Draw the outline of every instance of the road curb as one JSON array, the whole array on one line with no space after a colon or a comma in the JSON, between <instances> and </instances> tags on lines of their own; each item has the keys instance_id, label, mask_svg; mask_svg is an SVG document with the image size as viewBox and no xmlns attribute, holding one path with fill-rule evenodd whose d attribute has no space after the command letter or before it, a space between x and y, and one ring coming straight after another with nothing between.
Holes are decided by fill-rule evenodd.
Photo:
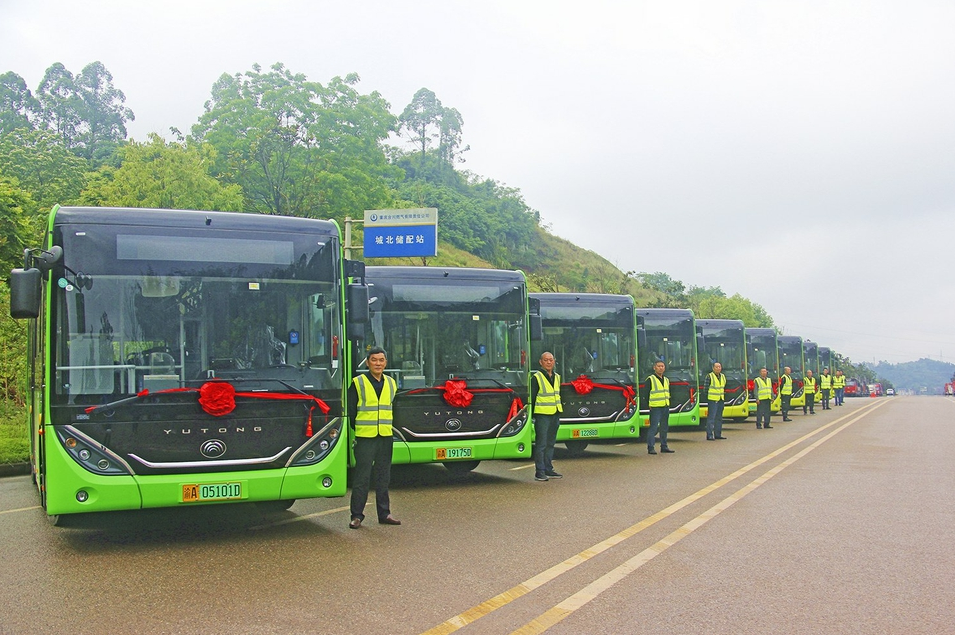
<instances>
[{"instance_id":1,"label":"road curb","mask_svg":"<svg viewBox=\"0 0 955 635\"><path fill-rule=\"evenodd\" d=\"M0 464L0 477L23 475L30 474L30 465L27 461L22 463Z\"/></svg>"}]
</instances>

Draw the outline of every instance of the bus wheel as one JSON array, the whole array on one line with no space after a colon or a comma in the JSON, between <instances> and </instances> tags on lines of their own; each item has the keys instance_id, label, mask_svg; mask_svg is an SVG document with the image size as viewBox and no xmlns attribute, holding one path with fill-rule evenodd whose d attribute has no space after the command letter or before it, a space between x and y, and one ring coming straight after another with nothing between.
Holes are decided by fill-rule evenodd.
<instances>
[{"instance_id":1,"label":"bus wheel","mask_svg":"<svg viewBox=\"0 0 955 635\"><path fill-rule=\"evenodd\" d=\"M589 444L587 441L572 440L574 441L564 441L565 445L568 451L569 456L574 457L582 456Z\"/></svg>"},{"instance_id":2,"label":"bus wheel","mask_svg":"<svg viewBox=\"0 0 955 635\"><path fill-rule=\"evenodd\" d=\"M736 423L741 423L745 422L748 418L749 417L735 417L731 420Z\"/></svg>"},{"instance_id":3,"label":"bus wheel","mask_svg":"<svg viewBox=\"0 0 955 635\"><path fill-rule=\"evenodd\" d=\"M449 461L447 462L443 462L444 467L453 474L458 475L466 474L474 470L479 465L480 461Z\"/></svg>"}]
</instances>

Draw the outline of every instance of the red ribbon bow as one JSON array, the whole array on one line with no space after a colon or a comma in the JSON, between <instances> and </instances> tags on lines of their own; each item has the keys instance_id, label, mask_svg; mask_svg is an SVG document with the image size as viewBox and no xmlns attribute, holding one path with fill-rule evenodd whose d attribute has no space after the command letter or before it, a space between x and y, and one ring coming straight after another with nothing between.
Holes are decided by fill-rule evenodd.
<instances>
[{"instance_id":1,"label":"red ribbon bow","mask_svg":"<svg viewBox=\"0 0 955 635\"><path fill-rule=\"evenodd\" d=\"M571 382L572 385L577 393L583 395L588 394L593 391L594 385L591 379L585 375L580 375L577 379Z\"/></svg>"},{"instance_id":2,"label":"red ribbon bow","mask_svg":"<svg viewBox=\"0 0 955 635\"><path fill-rule=\"evenodd\" d=\"M444 399L449 405L457 407L465 407L469 406L474 396L471 392L467 390L466 382L462 380L447 380L444 387Z\"/></svg>"}]
</instances>

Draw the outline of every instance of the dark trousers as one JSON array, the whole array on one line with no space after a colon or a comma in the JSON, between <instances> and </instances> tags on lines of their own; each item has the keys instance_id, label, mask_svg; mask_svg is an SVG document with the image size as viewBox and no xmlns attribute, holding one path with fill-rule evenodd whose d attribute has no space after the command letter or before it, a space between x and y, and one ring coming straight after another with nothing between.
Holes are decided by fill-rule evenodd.
<instances>
[{"instance_id":1,"label":"dark trousers","mask_svg":"<svg viewBox=\"0 0 955 635\"><path fill-rule=\"evenodd\" d=\"M367 502L371 476L373 471L375 478L376 504L379 521L390 515L390 503L389 490L393 445L393 436L377 436L375 437L357 437L354 451L356 464L354 469L350 509L352 518L364 519L364 508Z\"/></svg>"},{"instance_id":2,"label":"dark trousers","mask_svg":"<svg viewBox=\"0 0 955 635\"><path fill-rule=\"evenodd\" d=\"M539 414L535 413L533 417L535 429L535 442L534 451L536 474L538 475L554 471L552 460L553 460L555 444L560 422L560 414Z\"/></svg>"},{"instance_id":3,"label":"dark trousers","mask_svg":"<svg viewBox=\"0 0 955 635\"><path fill-rule=\"evenodd\" d=\"M836 405L840 406L844 404L844 398L845 388L836 388L835 391L835 399Z\"/></svg>"},{"instance_id":4,"label":"dark trousers","mask_svg":"<svg viewBox=\"0 0 955 635\"><path fill-rule=\"evenodd\" d=\"M724 407L724 401L720 400L718 401L710 401L708 404L708 413L706 425L707 439L714 438L722 436L723 413Z\"/></svg>"},{"instance_id":5,"label":"dark trousers","mask_svg":"<svg viewBox=\"0 0 955 635\"><path fill-rule=\"evenodd\" d=\"M782 415L784 420L789 418L788 415L791 409L791 403L792 395L781 395L781 409Z\"/></svg>"},{"instance_id":6,"label":"dark trousers","mask_svg":"<svg viewBox=\"0 0 955 635\"><path fill-rule=\"evenodd\" d=\"M805 400L803 409L803 413L806 414L808 409L808 413L814 413L815 393L811 392L805 394Z\"/></svg>"},{"instance_id":7,"label":"dark trousers","mask_svg":"<svg viewBox=\"0 0 955 635\"><path fill-rule=\"evenodd\" d=\"M824 410L830 408L829 404L831 395L831 389L822 389L822 406Z\"/></svg>"},{"instance_id":8,"label":"dark trousers","mask_svg":"<svg viewBox=\"0 0 955 635\"><path fill-rule=\"evenodd\" d=\"M669 448L667 443L669 406L663 406L661 407L651 407L649 415L649 428L647 436L647 441L648 449L653 450L655 443L655 438L659 429L660 442L661 448Z\"/></svg>"},{"instance_id":9,"label":"dark trousers","mask_svg":"<svg viewBox=\"0 0 955 635\"><path fill-rule=\"evenodd\" d=\"M759 428L770 425L771 411L771 399L765 399L757 401L756 416L756 427Z\"/></svg>"}]
</instances>

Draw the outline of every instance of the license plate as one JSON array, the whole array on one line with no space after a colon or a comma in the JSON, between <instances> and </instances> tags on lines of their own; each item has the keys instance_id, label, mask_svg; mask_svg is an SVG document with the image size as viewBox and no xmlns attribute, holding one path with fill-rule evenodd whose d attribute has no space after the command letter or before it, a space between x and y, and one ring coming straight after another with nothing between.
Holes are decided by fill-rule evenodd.
<instances>
[{"instance_id":1,"label":"license plate","mask_svg":"<svg viewBox=\"0 0 955 635\"><path fill-rule=\"evenodd\" d=\"M598 429L572 429L572 437L576 439L577 438L594 438L598 437Z\"/></svg>"},{"instance_id":2,"label":"license plate","mask_svg":"<svg viewBox=\"0 0 955 635\"><path fill-rule=\"evenodd\" d=\"M188 484L182 484L182 502L185 503L240 499L242 496L242 484L238 482L230 483Z\"/></svg>"},{"instance_id":3,"label":"license plate","mask_svg":"<svg viewBox=\"0 0 955 635\"><path fill-rule=\"evenodd\" d=\"M436 448L435 455L435 460L464 459L472 457L472 448L468 447L462 448Z\"/></svg>"}]
</instances>

